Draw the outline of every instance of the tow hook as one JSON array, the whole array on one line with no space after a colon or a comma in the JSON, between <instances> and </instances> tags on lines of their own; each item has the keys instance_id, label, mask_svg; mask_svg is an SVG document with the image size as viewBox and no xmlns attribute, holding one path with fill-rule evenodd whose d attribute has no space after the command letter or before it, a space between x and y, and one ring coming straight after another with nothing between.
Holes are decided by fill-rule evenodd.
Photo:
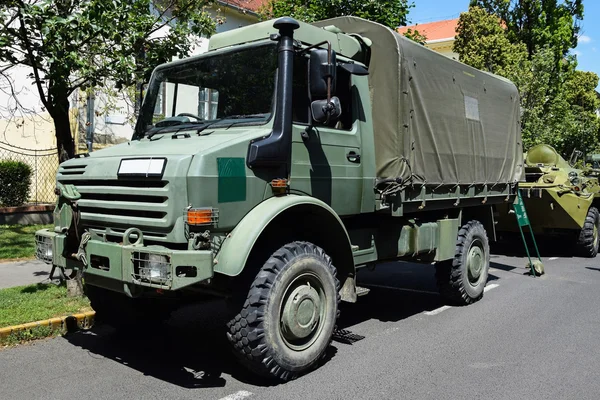
<instances>
[{"instance_id":1,"label":"tow hook","mask_svg":"<svg viewBox=\"0 0 600 400\"><path fill-rule=\"evenodd\" d=\"M91 239L91 234L87 231L83 233L82 238L79 245L78 252L72 256L80 261L81 261L85 268L89 267L88 266L87 257L85 249L89 240Z\"/></svg>"}]
</instances>

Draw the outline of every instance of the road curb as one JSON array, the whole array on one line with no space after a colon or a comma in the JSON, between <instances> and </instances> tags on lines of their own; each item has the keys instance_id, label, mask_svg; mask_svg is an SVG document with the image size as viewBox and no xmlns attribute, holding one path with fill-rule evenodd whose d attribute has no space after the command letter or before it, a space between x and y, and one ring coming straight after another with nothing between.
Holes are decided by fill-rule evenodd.
<instances>
[{"instance_id":1,"label":"road curb","mask_svg":"<svg viewBox=\"0 0 600 400\"><path fill-rule=\"evenodd\" d=\"M60 329L64 331L69 331L74 330L76 326L78 329L91 327L94 321L95 311L91 311L83 313L75 314L67 316L48 319L4 328L0 328L0 338L4 338L16 332L29 330L38 327L51 327L55 329Z\"/></svg>"}]
</instances>

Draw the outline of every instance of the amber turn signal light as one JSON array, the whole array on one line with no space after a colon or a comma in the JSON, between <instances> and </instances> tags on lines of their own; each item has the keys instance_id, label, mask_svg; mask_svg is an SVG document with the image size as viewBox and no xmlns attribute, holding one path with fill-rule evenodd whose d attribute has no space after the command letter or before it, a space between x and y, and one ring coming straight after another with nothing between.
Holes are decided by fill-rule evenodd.
<instances>
[{"instance_id":1,"label":"amber turn signal light","mask_svg":"<svg viewBox=\"0 0 600 400\"><path fill-rule=\"evenodd\" d=\"M212 208L189 208L186 213L186 221L188 225L194 226L198 226L215 225L218 221L218 209Z\"/></svg>"}]
</instances>

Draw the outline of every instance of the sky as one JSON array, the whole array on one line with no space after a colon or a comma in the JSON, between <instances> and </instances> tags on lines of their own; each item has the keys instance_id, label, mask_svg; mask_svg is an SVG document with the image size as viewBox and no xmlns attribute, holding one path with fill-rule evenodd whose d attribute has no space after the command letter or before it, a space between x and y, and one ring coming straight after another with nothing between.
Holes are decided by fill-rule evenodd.
<instances>
[{"instance_id":1,"label":"sky","mask_svg":"<svg viewBox=\"0 0 600 400\"><path fill-rule=\"evenodd\" d=\"M578 46L572 52L577 56L578 64L578 69L585 71L592 71L600 75L600 22L598 21L600 16L600 1L596 0L583 0L584 8L584 19L582 22ZM420 23L419 24L448 19L458 18L460 13L468 10L469 0L412 0L415 5L410 11L408 17L410 22L409 25Z\"/></svg>"}]
</instances>

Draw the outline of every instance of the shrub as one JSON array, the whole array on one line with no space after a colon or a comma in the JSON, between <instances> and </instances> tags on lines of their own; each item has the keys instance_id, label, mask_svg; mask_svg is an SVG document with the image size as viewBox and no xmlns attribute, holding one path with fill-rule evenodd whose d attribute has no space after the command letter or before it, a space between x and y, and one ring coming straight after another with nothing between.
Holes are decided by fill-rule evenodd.
<instances>
[{"instance_id":1,"label":"shrub","mask_svg":"<svg viewBox=\"0 0 600 400\"><path fill-rule=\"evenodd\" d=\"M27 164L22 162L9 160L7 161L0 161L0 205L10 207L23 205L28 199L31 182L32 168Z\"/></svg>"}]
</instances>

